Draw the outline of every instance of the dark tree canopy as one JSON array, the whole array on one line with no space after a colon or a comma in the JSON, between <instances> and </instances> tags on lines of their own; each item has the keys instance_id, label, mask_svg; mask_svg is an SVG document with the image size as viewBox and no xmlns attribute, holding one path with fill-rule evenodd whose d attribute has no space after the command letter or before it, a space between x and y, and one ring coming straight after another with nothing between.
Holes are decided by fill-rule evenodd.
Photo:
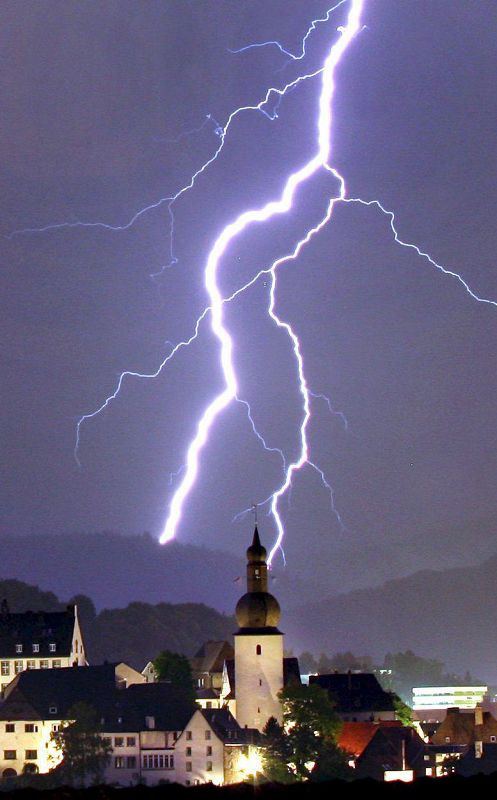
<instances>
[{"instance_id":1,"label":"dark tree canopy","mask_svg":"<svg viewBox=\"0 0 497 800\"><path fill-rule=\"evenodd\" d=\"M99 732L96 710L84 702L75 704L68 712L68 718L75 720L50 736L55 744L57 750L62 754L63 760L57 771L60 775L62 781L72 785L83 786L101 782L105 768L109 761L112 747Z\"/></svg>"}]
</instances>

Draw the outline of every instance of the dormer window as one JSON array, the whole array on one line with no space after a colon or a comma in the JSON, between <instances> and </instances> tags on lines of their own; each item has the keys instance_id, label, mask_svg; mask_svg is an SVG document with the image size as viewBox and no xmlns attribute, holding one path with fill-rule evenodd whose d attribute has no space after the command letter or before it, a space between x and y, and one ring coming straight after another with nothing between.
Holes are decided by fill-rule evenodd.
<instances>
[{"instance_id":1,"label":"dormer window","mask_svg":"<svg viewBox=\"0 0 497 800\"><path fill-rule=\"evenodd\" d=\"M22 653L23 649L23 645L19 643L15 645L15 650L16 654L18 654Z\"/></svg>"},{"instance_id":2,"label":"dormer window","mask_svg":"<svg viewBox=\"0 0 497 800\"><path fill-rule=\"evenodd\" d=\"M32 647L33 653L39 653L40 648L39 644L33 644Z\"/></svg>"},{"instance_id":3,"label":"dormer window","mask_svg":"<svg viewBox=\"0 0 497 800\"><path fill-rule=\"evenodd\" d=\"M49 652L51 653L55 653L56 651L56 643L49 643Z\"/></svg>"},{"instance_id":4,"label":"dormer window","mask_svg":"<svg viewBox=\"0 0 497 800\"><path fill-rule=\"evenodd\" d=\"M57 712L57 706L53 705L49 707L49 713L52 714L56 714Z\"/></svg>"}]
</instances>

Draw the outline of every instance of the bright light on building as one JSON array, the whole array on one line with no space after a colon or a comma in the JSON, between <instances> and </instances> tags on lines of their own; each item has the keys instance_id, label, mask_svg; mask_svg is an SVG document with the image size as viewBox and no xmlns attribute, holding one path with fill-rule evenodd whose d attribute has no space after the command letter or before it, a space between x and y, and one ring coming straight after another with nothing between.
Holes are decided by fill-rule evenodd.
<instances>
[{"instance_id":1,"label":"bright light on building","mask_svg":"<svg viewBox=\"0 0 497 800\"><path fill-rule=\"evenodd\" d=\"M420 711L427 709L446 709L452 707L458 707L462 709L474 709L477 704L481 703L488 692L488 686L469 686L423 687L413 688L413 710Z\"/></svg>"}]
</instances>

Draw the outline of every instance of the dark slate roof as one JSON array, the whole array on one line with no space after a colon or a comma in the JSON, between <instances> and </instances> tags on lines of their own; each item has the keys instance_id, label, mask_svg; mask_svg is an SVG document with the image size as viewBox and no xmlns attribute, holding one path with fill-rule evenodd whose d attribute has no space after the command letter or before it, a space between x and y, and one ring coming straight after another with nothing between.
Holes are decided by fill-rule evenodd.
<instances>
[{"instance_id":1,"label":"dark slate roof","mask_svg":"<svg viewBox=\"0 0 497 800\"><path fill-rule=\"evenodd\" d=\"M159 682L144 684L134 684L124 690L117 690L108 697L104 705L100 707L102 729L108 732L131 731L135 732L147 730L146 718L154 717L154 729L162 731L180 731L184 729L197 707L191 700L188 693L168 682Z\"/></svg>"},{"instance_id":2,"label":"dark slate roof","mask_svg":"<svg viewBox=\"0 0 497 800\"><path fill-rule=\"evenodd\" d=\"M234 651L232 645L225 641L207 641L201 647L190 661L192 671L197 672L222 672L225 659L232 659L234 655Z\"/></svg>"},{"instance_id":3,"label":"dark slate roof","mask_svg":"<svg viewBox=\"0 0 497 800\"><path fill-rule=\"evenodd\" d=\"M425 763L424 758L426 751L426 745L413 728L390 726L380 726L357 760L356 765L356 774L358 778L369 777L379 780L383 779L384 771L389 770L402 771L404 756L406 769L415 770L420 776L425 774Z\"/></svg>"},{"instance_id":4,"label":"dark slate roof","mask_svg":"<svg viewBox=\"0 0 497 800\"><path fill-rule=\"evenodd\" d=\"M39 644L39 652L34 654L36 658L64 656L70 656L74 624L74 607L69 607L65 612L37 612L29 611L22 613L10 613L4 609L0 615L0 658L28 658L33 657L33 644ZM48 646L52 643L56 643L56 653L51 653ZM21 644L23 648L22 654L16 653L16 644Z\"/></svg>"},{"instance_id":5,"label":"dark slate roof","mask_svg":"<svg viewBox=\"0 0 497 800\"><path fill-rule=\"evenodd\" d=\"M69 710L75 703L84 701L98 708L106 702L106 698L115 690L115 664L105 664L97 666L25 671L16 676L8 689L6 697L0 708L0 720L29 719L67 719ZM31 708L35 716L24 716Z\"/></svg>"},{"instance_id":6,"label":"dark slate roof","mask_svg":"<svg viewBox=\"0 0 497 800\"><path fill-rule=\"evenodd\" d=\"M228 709L201 709L202 714L217 735L224 743L230 744L247 744L253 742L260 737L259 732L254 729L242 728Z\"/></svg>"},{"instance_id":7,"label":"dark slate roof","mask_svg":"<svg viewBox=\"0 0 497 800\"><path fill-rule=\"evenodd\" d=\"M394 711L394 695L383 690L375 675L371 673L334 673L323 675L310 675L309 684L317 684L323 688L327 689L330 697L334 702L337 713L359 713L385 711Z\"/></svg>"},{"instance_id":8,"label":"dark slate roof","mask_svg":"<svg viewBox=\"0 0 497 800\"><path fill-rule=\"evenodd\" d=\"M470 746L467 751L455 765L455 773L465 776L471 776L479 773L490 774L497 772L497 743L483 743L481 757L477 758L475 754L475 749L474 745Z\"/></svg>"},{"instance_id":9,"label":"dark slate roof","mask_svg":"<svg viewBox=\"0 0 497 800\"><path fill-rule=\"evenodd\" d=\"M294 657L287 657L283 659L283 674L284 686L291 684L301 684L301 677L298 658Z\"/></svg>"},{"instance_id":10,"label":"dark slate roof","mask_svg":"<svg viewBox=\"0 0 497 800\"><path fill-rule=\"evenodd\" d=\"M204 700L219 699L219 693L212 689L196 689L196 696L198 700Z\"/></svg>"},{"instance_id":11,"label":"dark slate roof","mask_svg":"<svg viewBox=\"0 0 497 800\"><path fill-rule=\"evenodd\" d=\"M181 731L196 710L186 693L165 682L145 684L135 684L126 689L116 689L115 664L105 664L97 666L46 670L33 670L20 673L14 680L8 695L0 708L0 720L69 719L68 712L75 703L84 702L94 707L102 729L109 732L146 730L146 717L154 717L156 730Z\"/></svg>"}]
</instances>

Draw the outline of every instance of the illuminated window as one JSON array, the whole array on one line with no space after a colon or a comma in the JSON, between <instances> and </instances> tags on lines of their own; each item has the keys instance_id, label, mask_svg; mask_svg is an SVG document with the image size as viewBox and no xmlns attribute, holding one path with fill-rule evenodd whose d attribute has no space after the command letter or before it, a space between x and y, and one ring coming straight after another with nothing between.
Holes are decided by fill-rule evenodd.
<instances>
[{"instance_id":1,"label":"illuminated window","mask_svg":"<svg viewBox=\"0 0 497 800\"><path fill-rule=\"evenodd\" d=\"M116 769L120 769L124 768L125 764L125 760L123 756L116 756L114 760L114 765Z\"/></svg>"},{"instance_id":2,"label":"illuminated window","mask_svg":"<svg viewBox=\"0 0 497 800\"><path fill-rule=\"evenodd\" d=\"M186 733L186 740L191 741L192 739L192 732L187 730Z\"/></svg>"},{"instance_id":3,"label":"illuminated window","mask_svg":"<svg viewBox=\"0 0 497 800\"><path fill-rule=\"evenodd\" d=\"M16 660L14 663L14 670L15 674L17 674L23 671L23 661L21 660Z\"/></svg>"},{"instance_id":4,"label":"illuminated window","mask_svg":"<svg viewBox=\"0 0 497 800\"><path fill-rule=\"evenodd\" d=\"M8 661L1 661L0 668L0 672L2 676L8 676L10 673L10 662Z\"/></svg>"},{"instance_id":5,"label":"illuminated window","mask_svg":"<svg viewBox=\"0 0 497 800\"><path fill-rule=\"evenodd\" d=\"M52 668L56 669L61 668L61 660L59 659L55 659L53 660L52 661Z\"/></svg>"},{"instance_id":6,"label":"illuminated window","mask_svg":"<svg viewBox=\"0 0 497 800\"><path fill-rule=\"evenodd\" d=\"M212 771L213 767L212 765L212 761L207 761L206 766L206 771Z\"/></svg>"},{"instance_id":7,"label":"illuminated window","mask_svg":"<svg viewBox=\"0 0 497 800\"><path fill-rule=\"evenodd\" d=\"M36 661L34 660L27 660L26 664L26 668L27 670L31 670L36 668Z\"/></svg>"},{"instance_id":8,"label":"illuminated window","mask_svg":"<svg viewBox=\"0 0 497 800\"><path fill-rule=\"evenodd\" d=\"M34 644L33 643L32 648L33 653L39 653L40 648L39 644Z\"/></svg>"},{"instance_id":9,"label":"illuminated window","mask_svg":"<svg viewBox=\"0 0 497 800\"><path fill-rule=\"evenodd\" d=\"M114 742L114 746L117 747L123 747L124 745L124 738L122 737L115 737Z\"/></svg>"},{"instance_id":10,"label":"illuminated window","mask_svg":"<svg viewBox=\"0 0 497 800\"><path fill-rule=\"evenodd\" d=\"M47 659L43 659L41 660L40 661L40 669L48 669L49 667L49 662Z\"/></svg>"},{"instance_id":11,"label":"illuminated window","mask_svg":"<svg viewBox=\"0 0 497 800\"><path fill-rule=\"evenodd\" d=\"M51 653L55 653L56 651L56 643L49 643L49 652Z\"/></svg>"},{"instance_id":12,"label":"illuminated window","mask_svg":"<svg viewBox=\"0 0 497 800\"><path fill-rule=\"evenodd\" d=\"M23 652L23 645L19 643L15 645L15 652L19 654Z\"/></svg>"}]
</instances>

